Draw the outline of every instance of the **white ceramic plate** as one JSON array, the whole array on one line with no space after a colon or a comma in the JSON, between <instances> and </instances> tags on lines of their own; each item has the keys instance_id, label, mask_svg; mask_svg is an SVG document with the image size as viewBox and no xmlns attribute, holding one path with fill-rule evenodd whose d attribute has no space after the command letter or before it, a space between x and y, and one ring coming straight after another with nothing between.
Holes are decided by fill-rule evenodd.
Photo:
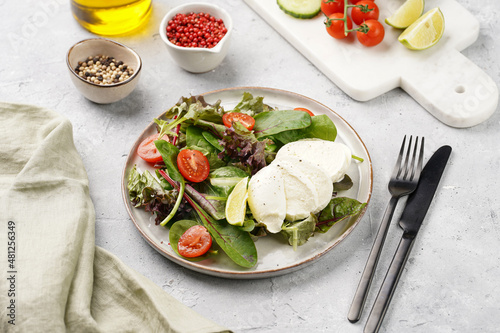
<instances>
[{"instance_id":1,"label":"white ceramic plate","mask_svg":"<svg viewBox=\"0 0 500 333\"><path fill-rule=\"evenodd\" d=\"M122 193L126 208L132 220L141 234L152 247L169 259L185 267L195 271L215 276L228 278L243 279L261 278L280 275L298 270L313 262L331 250L349 234L362 218L364 211L355 218L347 219L336 224L326 234L317 234L295 251L283 239L279 234L260 238L256 243L258 254L258 262L253 268L248 269L237 266L223 253L206 260L198 262L188 261L176 255L169 245L168 229L155 225L153 215L141 209L136 209L131 205L128 195L127 186L129 170L135 165L141 170L152 169L150 165L142 160L136 153L137 147L144 138L157 132L153 121L139 137L131 149L124 168L122 182ZM370 156L362 140L351 126L337 114L324 105L304 96L282 90L256 87L242 87L215 91L203 94L207 103L213 103L220 99L225 109L229 110L237 104L241 99L243 92L249 92L254 96L263 96L265 104L282 109L291 109L295 107L306 107L316 114L327 114L336 125L338 134L336 141L342 142L351 148L353 154L364 159L362 163L353 162L348 172L354 183L353 188L341 195L354 198L359 201L368 203L371 197L373 176Z\"/></svg>"}]
</instances>

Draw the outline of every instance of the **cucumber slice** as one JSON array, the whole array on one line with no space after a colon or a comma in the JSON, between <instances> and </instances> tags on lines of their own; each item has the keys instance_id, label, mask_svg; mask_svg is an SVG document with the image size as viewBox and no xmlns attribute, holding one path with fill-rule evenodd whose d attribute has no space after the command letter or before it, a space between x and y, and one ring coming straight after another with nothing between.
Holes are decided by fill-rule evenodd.
<instances>
[{"instance_id":1,"label":"cucumber slice","mask_svg":"<svg viewBox=\"0 0 500 333\"><path fill-rule=\"evenodd\" d=\"M314 17L320 13L321 9L321 0L277 0L277 3L280 9L284 11L287 14L300 19L309 19Z\"/></svg>"}]
</instances>

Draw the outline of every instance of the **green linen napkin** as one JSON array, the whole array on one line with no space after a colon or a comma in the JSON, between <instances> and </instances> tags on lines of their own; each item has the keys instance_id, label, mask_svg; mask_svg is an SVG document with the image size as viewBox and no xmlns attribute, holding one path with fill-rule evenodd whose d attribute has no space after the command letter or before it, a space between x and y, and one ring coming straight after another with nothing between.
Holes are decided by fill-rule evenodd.
<instances>
[{"instance_id":1,"label":"green linen napkin","mask_svg":"<svg viewBox=\"0 0 500 333\"><path fill-rule=\"evenodd\" d=\"M224 328L201 316L169 295L148 279L124 265L119 259L105 250L95 246L95 211L89 195L87 175L80 157L74 146L71 123L65 118L49 110L32 106L0 103L0 287L0 332L228 332Z\"/></svg>"}]
</instances>

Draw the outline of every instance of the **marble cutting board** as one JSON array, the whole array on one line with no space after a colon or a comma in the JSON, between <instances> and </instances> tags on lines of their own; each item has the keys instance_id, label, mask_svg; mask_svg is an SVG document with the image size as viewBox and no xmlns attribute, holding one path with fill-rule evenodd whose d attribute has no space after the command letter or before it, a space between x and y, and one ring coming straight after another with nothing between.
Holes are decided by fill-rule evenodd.
<instances>
[{"instance_id":1,"label":"marble cutting board","mask_svg":"<svg viewBox=\"0 0 500 333\"><path fill-rule=\"evenodd\" d=\"M426 0L425 12L436 7L440 8L445 18L445 31L443 37L435 46L423 51L410 51L396 40L402 31L395 29L385 24L384 19L390 16L405 0L376 0L380 10L380 20L384 25L386 33L383 43L369 49L363 46L353 36L344 40L335 40L326 33L322 13L313 19L303 20L294 18L281 11L275 0L246 0L244 1L341 89L352 98L361 101L366 101L377 97L395 88L400 87L416 100L420 105L442 122L453 127L471 127L488 119L496 110L498 103L498 88L493 80L480 68L460 52L476 41L479 33L479 23L474 16L454 0Z\"/></svg>"}]
</instances>

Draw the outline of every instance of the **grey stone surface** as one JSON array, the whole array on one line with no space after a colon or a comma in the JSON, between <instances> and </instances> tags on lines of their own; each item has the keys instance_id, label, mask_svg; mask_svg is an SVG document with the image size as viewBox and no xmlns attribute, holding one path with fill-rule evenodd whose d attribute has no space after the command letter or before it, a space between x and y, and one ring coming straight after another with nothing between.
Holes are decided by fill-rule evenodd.
<instances>
[{"instance_id":1,"label":"grey stone surface","mask_svg":"<svg viewBox=\"0 0 500 333\"><path fill-rule=\"evenodd\" d=\"M226 0L212 1L227 9L233 17L235 25L231 49L226 59L216 70L203 74L189 74L172 63L156 30L162 16L182 0L154 1L154 13L147 27L135 35L113 38L137 50L145 63L140 85L127 99L110 105L97 105L83 98L70 83L64 57L71 44L94 35L79 26L70 13L69 0L13 1L0 0L0 101L34 104L52 109L68 117L74 125L74 139L88 172L91 195L96 211L96 242L197 312L238 332L361 332L368 313L366 309L359 324L350 324L345 317L389 197L387 183L401 139L405 134L424 135L427 141L427 156L441 145L448 144L454 148L450 164L416 242L381 330L385 332L498 332L500 324L500 228L499 221L500 115L498 111L487 121L473 128L461 129L450 128L435 119L401 89L396 89L368 102L358 102L348 97L242 1ZM316 263L294 273L278 277L248 281L221 279L190 271L164 258L143 240L128 216L122 200L120 186L123 167L131 146L150 121L172 105L182 96L237 86L258 86L279 88L308 96L334 109L355 128L371 153L374 175L373 195L366 215L350 236ZM500 83L499 39L497 28L500 5L497 0L457 0L479 19L481 27L478 41L462 52L491 76L496 83ZM393 223L367 303L371 305L399 240L400 230Z\"/></svg>"}]
</instances>

